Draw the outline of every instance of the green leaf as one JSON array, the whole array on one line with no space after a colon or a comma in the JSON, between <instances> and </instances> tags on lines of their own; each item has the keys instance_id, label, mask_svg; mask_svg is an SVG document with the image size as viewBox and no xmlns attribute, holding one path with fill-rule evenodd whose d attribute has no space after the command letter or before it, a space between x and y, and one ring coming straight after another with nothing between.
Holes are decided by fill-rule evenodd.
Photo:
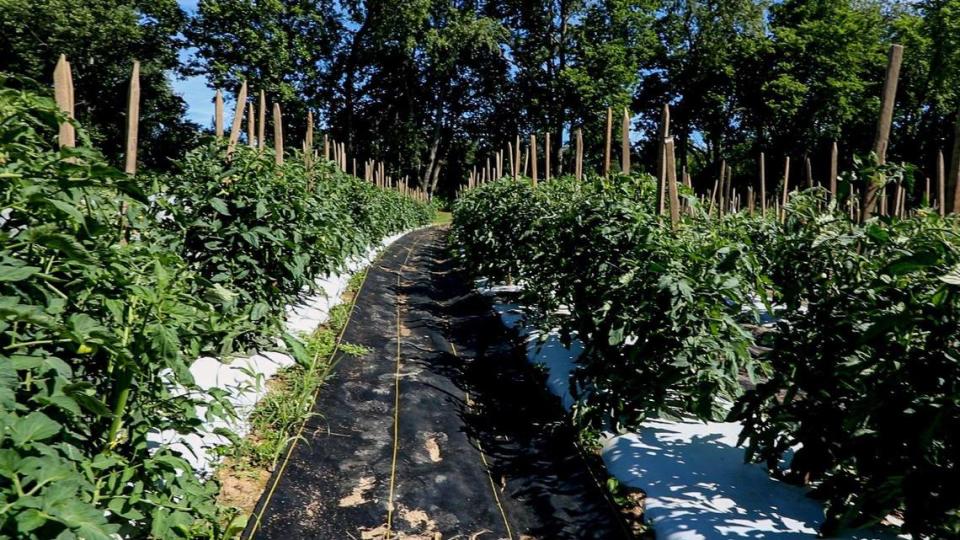
<instances>
[{"instance_id":1,"label":"green leaf","mask_svg":"<svg viewBox=\"0 0 960 540\"><path fill-rule=\"evenodd\" d=\"M16 282L25 280L40 271L40 268L31 266L18 266L0 265L0 282Z\"/></svg>"},{"instance_id":2,"label":"green leaf","mask_svg":"<svg viewBox=\"0 0 960 540\"><path fill-rule=\"evenodd\" d=\"M86 220L83 214L74 204L56 199L49 199L50 204L62 212L73 218L76 222L82 223Z\"/></svg>"},{"instance_id":3,"label":"green leaf","mask_svg":"<svg viewBox=\"0 0 960 540\"><path fill-rule=\"evenodd\" d=\"M936 253L926 252L922 252L899 258L887 265L883 272L896 276L908 274L925 269L937 263L938 259Z\"/></svg>"},{"instance_id":4,"label":"green leaf","mask_svg":"<svg viewBox=\"0 0 960 540\"><path fill-rule=\"evenodd\" d=\"M270 310L269 306L262 302L258 302L252 306L250 316L251 320L257 321L263 318Z\"/></svg>"},{"instance_id":5,"label":"green leaf","mask_svg":"<svg viewBox=\"0 0 960 540\"><path fill-rule=\"evenodd\" d=\"M308 351L307 351L302 342L292 335L285 333L283 338L288 350L298 364L305 367L309 367L312 363L312 357Z\"/></svg>"},{"instance_id":6,"label":"green leaf","mask_svg":"<svg viewBox=\"0 0 960 540\"><path fill-rule=\"evenodd\" d=\"M32 442L41 441L45 440L59 433L62 428L60 424L54 421L42 412L35 411L30 413L25 417L19 418L10 428L11 438L15 444L22 445Z\"/></svg>"},{"instance_id":7,"label":"green leaf","mask_svg":"<svg viewBox=\"0 0 960 540\"><path fill-rule=\"evenodd\" d=\"M148 334L150 336L152 345L160 357L169 360L178 359L180 350L180 343L177 334L169 327L159 324L154 324L149 327Z\"/></svg>"},{"instance_id":8,"label":"green leaf","mask_svg":"<svg viewBox=\"0 0 960 540\"><path fill-rule=\"evenodd\" d=\"M618 345L624 342L624 326L620 326L613 328L610 332L608 340L609 345L614 346Z\"/></svg>"},{"instance_id":9,"label":"green leaf","mask_svg":"<svg viewBox=\"0 0 960 540\"><path fill-rule=\"evenodd\" d=\"M41 527L49 521L46 515L36 509L30 508L17 514L15 519L17 526L18 533L25 534Z\"/></svg>"},{"instance_id":10,"label":"green leaf","mask_svg":"<svg viewBox=\"0 0 960 540\"><path fill-rule=\"evenodd\" d=\"M77 533L78 537L88 540L113 540L112 535L119 531L119 526L108 523L102 510L76 499L71 499L58 506L55 512L51 512L55 517Z\"/></svg>"},{"instance_id":11,"label":"green leaf","mask_svg":"<svg viewBox=\"0 0 960 540\"><path fill-rule=\"evenodd\" d=\"M73 384L64 387L64 393L72 398L85 410L99 417L108 417L113 415L107 405L93 394L94 390L91 384Z\"/></svg>"},{"instance_id":12,"label":"green leaf","mask_svg":"<svg viewBox=\"0 0 960 540\"><path fill-rule=\"evenodd\" d=\"M960 286L960 265L957 265L946 274L937 278L950 285Z\"/></svg>"},{"instance_id":13,"label":"green leaf","mask_svg":"<svg viewBox=\"0 0 960 540\"><path fill-rule=\"evenodd\" d=\"M225 216L231 216L227 204L224 200L216 197L210 198L210 204L216 211Z\"/></svg>"}]
</instances>

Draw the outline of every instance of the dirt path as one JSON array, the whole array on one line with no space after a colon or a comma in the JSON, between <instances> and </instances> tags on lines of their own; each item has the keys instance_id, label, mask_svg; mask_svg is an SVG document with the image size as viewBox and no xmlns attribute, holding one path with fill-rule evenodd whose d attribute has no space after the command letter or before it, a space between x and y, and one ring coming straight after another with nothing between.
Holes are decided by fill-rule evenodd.
<instances>
[{"instance_id":1,"label":"dirt path","mask_svg":"<svg viewBox=\"0 0 960 540\"><path fill-rule=\"evenodd\" d=\"M370 269L342 338L345 342L365 347L369 353L359 358L340 354L332 379L322 388L315 415L272 477L246 531L245 538L296 539L491 539L627 538L624 526L573 444L573 435L563 420L558 403L543 390L543 386L482 298L471 293L446 259L443 229L432 228L411 233L392 245Z\"/></svg>"}]
</instances>

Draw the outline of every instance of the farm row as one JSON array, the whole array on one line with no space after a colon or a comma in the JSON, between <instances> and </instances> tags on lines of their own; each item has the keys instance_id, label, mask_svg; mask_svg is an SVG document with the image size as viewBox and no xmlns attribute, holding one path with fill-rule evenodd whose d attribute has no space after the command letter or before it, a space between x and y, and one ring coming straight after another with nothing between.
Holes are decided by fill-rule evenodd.
<instances>
[{"instance_id":1,"label":"farm row","mask_svg":"<svg viewBox=\"0 0 960 540\"><path fill-rule=\"evenodd\" d=\"M309 362L303 344L283 332L284 308L314 287L318 278L341 270L348 260L389 235L430 222L433 211L430 205L343 173L333 162L304 160L299 153L279 161L270 150L238 146L228 153L226 141L216 138L190 152L174 173L127 175L109 166L77 125L78 148L57 148L53 142L67 117L52 100L18 82L0 88L0 431L0 536L29 538L218 537L224 532L223 510L214 505L217 483L200 477L177 452L148 443L148 435L162 431L197 433L213 417L234 414L223 390L201 391L194 383L188 368L200 356L228 357L258 348L277 348L276 336L284 336L286 352L305 364ZM197 417L197 405L204 405L207 417Z\"/></svg>"},{"instance_id":2,"label":"farm row","mask_svg":"<svg viewBox=\"0 0 960 540\"><path fill-rule=\"evenodd\" d=\"M682 212L676 225L658 209L657 182L646 174L583 179L563 177L544 183L503 179L464 192L454 208L453 243L464 265L485 278L522 285L524 304L532 307L532 323L585 344L572 378L573 415L588 440L607 430L637 429L648 418L676 416L741 422L748 459L766 464L771 475L812 486L828 510L821 532L827 536L841 528L868 526L893 515L904 519L903 530L917 536L952 537L960 530L958 467L960 422L960 240L955 219L922 208L907 220L881 216L858 225L819 187L791 193L783 215L744 211L720 215L710 212L686 186L678 187ZM877 171L864 168L841 178L878 178ZM886 165L883 176L892 182L902 177L895 165Z\"/></svg>"}]
</instances>

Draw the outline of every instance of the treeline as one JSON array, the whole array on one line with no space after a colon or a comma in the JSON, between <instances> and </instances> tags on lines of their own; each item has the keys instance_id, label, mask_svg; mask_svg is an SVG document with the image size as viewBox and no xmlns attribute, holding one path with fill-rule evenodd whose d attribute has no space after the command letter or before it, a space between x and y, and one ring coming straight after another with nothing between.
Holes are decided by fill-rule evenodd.
<instances>
[{"instance_id":1,"label":"treeline","mask_svg":"<svg viewBox=\"0 0 960 540\"><path fill-rule=\"evenodd\" d=\"M808 154L816 177L826 177L830 144L839 140L842 166L871 146L889 43L905 45L889 159L914 164L921 174L933 176L938 148L950 158L960 79L960 0L553 0L549 1L351 0L200 0L195 12L186 15L175 2L36 0L10 5L0 14L0 68L45 80L59 52L76 56L78 86L98 87L99 99L77 105L82 122L87 114L109 155L120 153L120 122L110 106L123 102L122 68L135 58L141 60L153 91L145 90L145 99L164 100L143 143L153 150L143 158L158 166L182 150L194 131L183 124L183 104L171 91L164 72L202 74L231 96L242 80L288 104L289 118L304 118L295 107L312 108L337 139L346 142L347 152L396 164L392 174L450 193L476 161L521 134L551 132L554 157L570 144L571 128L583 128L587 165L596 168L601 160L606 107L634 111L634 153L644 165L655 163L655 127L663 104L670 103L679 163L692 172L694 187L710 186L724 159L733 167L735 184L755 178L755 158L761 150L771 157L793 155L798 175ZM292 124L284 128L289 144L300 144L305 126ZM555 162L569 170L570 151ZM177 56L178 48L197 54Z\"/></svg>"}]
</instances>

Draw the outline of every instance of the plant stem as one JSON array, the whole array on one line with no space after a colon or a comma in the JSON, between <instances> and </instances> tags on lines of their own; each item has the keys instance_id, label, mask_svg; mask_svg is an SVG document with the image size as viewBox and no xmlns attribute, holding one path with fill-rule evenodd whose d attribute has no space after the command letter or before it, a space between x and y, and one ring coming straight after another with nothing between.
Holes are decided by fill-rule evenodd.
<instances>
[{"instance_id":1,"label":"plant stem","mask_svg":"<svg viewBox=\"0 0 960 540\"><path fill-rule=\"evenodd\" d=\"M118 377L120 389L117 396L113 410L113 417L109 431L105 451L109 452L115 447L117 443L116 439L122 423L122 419L130 393L132 378L132 372L128 369L122 369Z\"/></svg>"}]
</instances>

